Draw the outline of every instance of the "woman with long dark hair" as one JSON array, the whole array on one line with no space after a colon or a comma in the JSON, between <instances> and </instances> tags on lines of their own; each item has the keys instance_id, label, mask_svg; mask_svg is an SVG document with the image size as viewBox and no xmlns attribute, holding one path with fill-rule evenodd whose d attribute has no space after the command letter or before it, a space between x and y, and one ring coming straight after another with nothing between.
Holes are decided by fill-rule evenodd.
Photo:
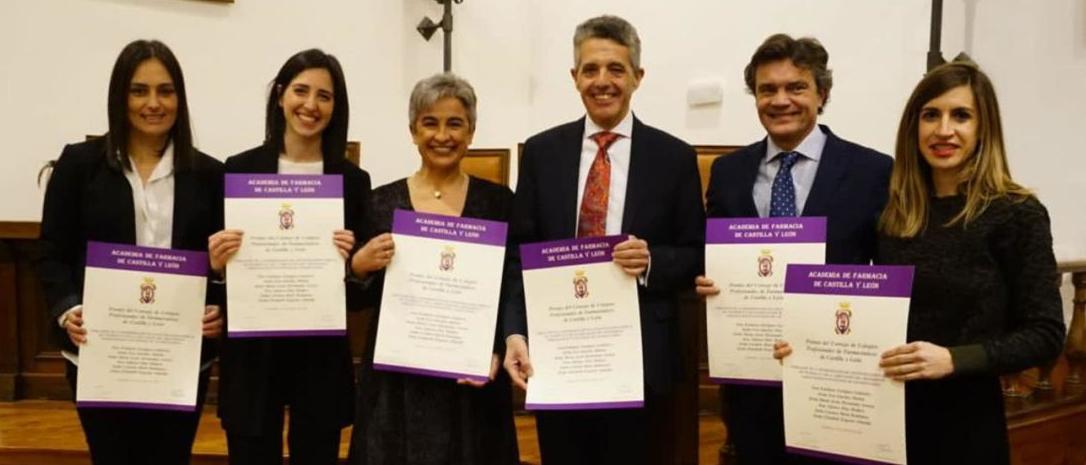
<instances>
[{"instance_id":1,"label":"woman with long dark hair","mask_svg":"<svg viewBox=\"0 0 1086 465\"><path fill-rule=\"evenodd\" d=\"M45 196L41 227L42 256L39 269L50 314L60 328L69 381L74 393L78 371L78 346L87 342L87 330L83 326L82 300L87 241L99 241L153 247L207 251L207 237L221 228L222 163L193 148L184 79L178 61L168 47L159 41L138 40L127 45L118 56L110 80L108 98L108 132L102 137L66 146L54 167ZM124 408L77 408L94 464L188 464L203 401L214 344L221 331L221 286L209 284L203 329L204 341L196 411L186 412Z\"/></svg>"},{"instance_id":2,"label":"woman with long dark hair","mask_svg":"<svg viewBox=\"0 0 1086 465\"><path fill-rule=\"evenodd\" d=\"M289 407L288 445L291 464L336 464L341 429L353 420L353 376L348 340L345 336L299 337L224 339L221 357L219 412L227 436L230 464L281 464L285 409ZM264 143L226 160L227 173L248 173L342 175L344 190L344 230L327 232L346 260L356 250L355 241L366 241L366 211L371 184L368 174L345 159L349 108L343 71L336 57L313 48L293 55L281 68L270 87L266 110L266 125ZM223 230L209 238L212 266L219 271L240 248L242 230ZM355 286L348 285L347 307L356 306Z\"/></svg>"}]
</instances>

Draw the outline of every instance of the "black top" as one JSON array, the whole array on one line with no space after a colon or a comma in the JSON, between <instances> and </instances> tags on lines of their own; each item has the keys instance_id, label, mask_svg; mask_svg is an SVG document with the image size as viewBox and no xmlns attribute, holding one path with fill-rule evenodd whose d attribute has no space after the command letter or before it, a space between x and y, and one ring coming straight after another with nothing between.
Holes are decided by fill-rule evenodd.
<instances>
[{"instance_id":1,"label":"black top","mask_svg":"<svg viewBox=\"0 0 1086 465\"><path fill-rule=\"evenodd\" d=\"M1048 213L1036 198L999 198L968 225L943 226L964 207L964 196L933 199L926 229L914 239L879 237L878 262L916 266L909 318L908 341L927 341L950 349L956 371L945 380L908 382L906 403L910 462L923 463L1008 463L1005 420L998 375L1015 372L1056 358L1062 349L1065 332Z\"/></svg>"},{"instance_id":2,"label":"black top","mask_svg":"<svg viewBox=\"0 0 1086 465\"><path fill-rule=\"evenodd\" d=\"M224 339L220 356L219 415L228 433L251 436L269 433L269 429L278 431L283 405L289 405L292 421L300 421L315 430L336 430L351 423L353 408L353 380L348 338L341 336L261 338ZM323 174L343 176L343 226L355 234L355 251L371 237L367 221L371 181L367 173L344 159L326 160L323 166ZM226 173L277 173L279 154L265 144L228 158L225 163ZM349 280L346 289L346 309L357 309L361 289ZM226 319L230 318L230 309L226 308Z\"/></svg>"},{"instance_id":3,"label":"black top","mask_svg":"<svg viewBox=\"0 0 1086 465\"><path fill-rule=\"evenodd\" d=\"M511 381L500 367L497 377L482 388L458 385L454 380L378 371L372 368L374 346L380 317L378 313L370 328L365 359L359 375L359 398L349 457L350 464L451 465L515 465L519 459L512 410ZM512 192L506 187L471 177L462 216L497 221L507 221L512 201ZM375 189L372 196L372 219L377 234L390 232L394 209L413 210L406 180L402 179ZM379 312L384 272L379 271L366 280L370 297L377 299ZM496 344L495 353L502 353L501 344Z\"/></svg>"},{"instance_id":4,"label":"black top","mask_svg":"<svg viewBox=\"0 0 1086 465\"><path fill-rule=\"evenodd\" d=\"M96 241L134 245L136 241L135 211L131 187L123 172L107 163L105 137L65 146L50 176L44 200L40 237L43 250L38 266L51 323L73 306L82 303L87 241ZM174 202L171 248L207 252L207 237L222 228L221 207L223 163L205 154L198 152L191 167L174 171ZM221 304L223 299L223 287L208 280L207 304ZM76 351L63 329L54 323L51 327L65 350ZM205 340L203 357L206 361L213 355L212 346Z\"/></svg>"}]
</instances>

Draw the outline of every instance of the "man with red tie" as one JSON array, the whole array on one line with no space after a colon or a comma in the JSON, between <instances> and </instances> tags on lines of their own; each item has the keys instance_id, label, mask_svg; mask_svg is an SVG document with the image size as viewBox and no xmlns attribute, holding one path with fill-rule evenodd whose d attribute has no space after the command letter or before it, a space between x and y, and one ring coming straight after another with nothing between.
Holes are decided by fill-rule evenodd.
<instances>
[{"instance_id":1,"label":"man with red tie","mask_svg":"<svg viewBox=\"0 0 1086 465\"><path fill-rule=\"evenodd\" d=\"M537 430L544 465L661 463L658 435L650 435L650 425L667 399L680 372L679 332L676 317L679 291L690 289L702 266L705 222L695 153L689 145L664 132L644 124L630 112L630 101L645 73L640 66L640 40L634 27L620 17L600 16L578 25L574 37L574 68L570 71L588 116L550 129L528 139L524 146L510 224L509 262L503 285L503 323L507 348L504 365L516 385L525 389L532 373L518 245L523 243L620 234L629 237L614 248L613 263L638 279L646 405L640 409L555 411L537 412Z\"/></svg>"}]
</instances>

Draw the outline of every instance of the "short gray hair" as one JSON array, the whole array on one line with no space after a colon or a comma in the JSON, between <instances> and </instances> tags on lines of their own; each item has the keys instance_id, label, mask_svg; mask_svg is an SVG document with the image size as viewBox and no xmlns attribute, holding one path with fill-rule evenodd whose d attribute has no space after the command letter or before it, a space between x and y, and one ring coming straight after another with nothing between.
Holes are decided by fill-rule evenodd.
<instances>
[{"instance_id":1,"label":"short gray hair","mask_svg":"<svg viewBox=\"0 0 1086 465\"><path fill-rule=\"evenodd\" d=\"M473 87L465 80L452 73L440 73L421 80L415 85L409 100L409 127L414 129L419 113L423 112L432 107L435 103L444 98L449 97L457 98L465 108L470 128L474 131L477 115L476 111L477 103L477 98Z\"/></svg>"},{"instance_id":2,"label":"short gray hair","mask_svg":"<svg viewBox=\"0 0 1086 465\"><path fill-rule=\"evenodd\" d=\"M575 66L579 65L580 53L579 46L588 39L608 39L628 48L631 62L634 69L641 69L640 64L641 43L637 31L632 24L620 17L611 15L605 15L592 18L578 25L573 38Z\"/></svg>"}]
</instances>

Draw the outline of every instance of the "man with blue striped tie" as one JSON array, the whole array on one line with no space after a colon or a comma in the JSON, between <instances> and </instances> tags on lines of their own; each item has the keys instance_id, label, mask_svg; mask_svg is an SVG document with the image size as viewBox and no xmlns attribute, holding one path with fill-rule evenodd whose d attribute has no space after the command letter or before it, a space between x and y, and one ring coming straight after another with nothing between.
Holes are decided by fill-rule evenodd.
<instances>
[{"instance_id":1,"label":"man with blue striped tie","mask_svg":"<svg viewBox=\"0 0 1086 465\"><path fill-rule=\"evenodd\" d=\"M796 39L784 34L775 34L767 39L755 52L745 70L746 86L754 96L759 118L769 136L730 155L720 157L713 164L706 196L708 217L764 217L827 216L826 263L849 264L869 263L874 256L877 220L886 200L892 159L885 154L841 139L817 121L830 97L833 76L827 66L829 54L815 38ZM725 418L739 465L770 465L820 463L812 459L789 455L785 453L781 388L729 385L721 389L727 413ZM695 279L699 295L715 295L721 291L711 280L703 276Z\"/></svg>"}]
</instances>

